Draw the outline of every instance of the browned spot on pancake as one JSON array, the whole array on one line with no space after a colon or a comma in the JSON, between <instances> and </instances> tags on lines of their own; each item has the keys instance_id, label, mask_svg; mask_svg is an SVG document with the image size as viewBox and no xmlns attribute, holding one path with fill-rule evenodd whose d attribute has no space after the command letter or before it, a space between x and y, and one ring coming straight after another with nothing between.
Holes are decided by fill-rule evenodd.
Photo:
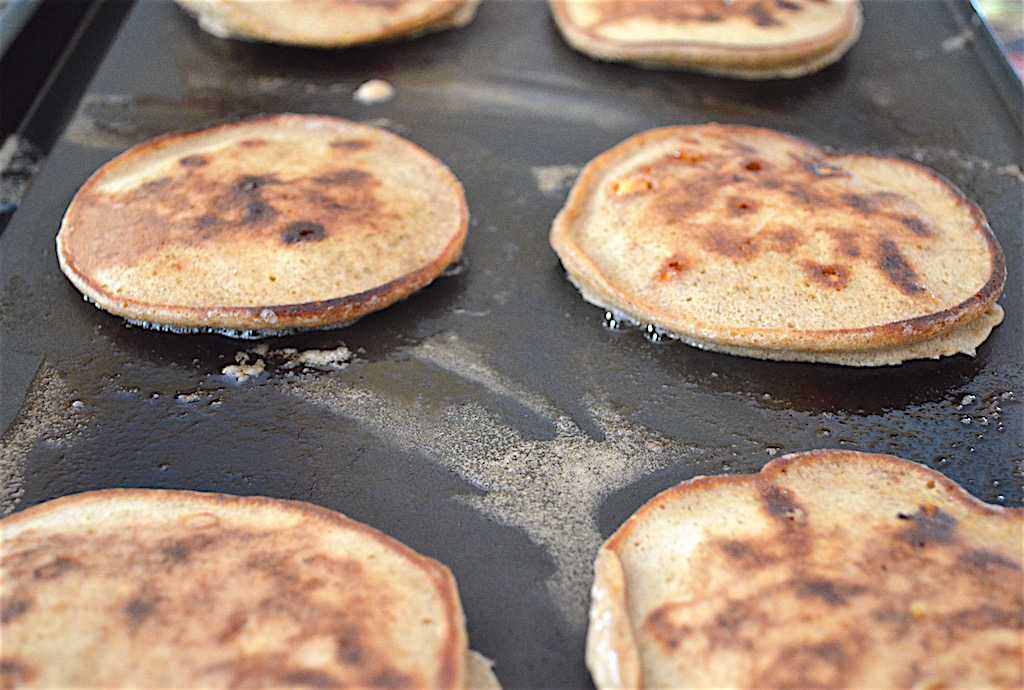
<instances>
[{"instance_id":1,"label":"browned spot on pancake","mask_svg":"<svg viewBox=\"0 0 1024 690\"><path fill-rule=\"evenodd\" d=\"M986 569L984 568L1007 569L1012 571L1021 572L1024 568L1022 564L1009 560L1000 554L985 550L980 549L967 552L961 556L961 567L976 568Z\"/></svg>"},{"instance_id":2,"label":"browned spot on pancake","mask_svg":"<svg viewBox=\"0 0 1024 690\"><path fill-rule=\"evenodd\" d=\"M35 579L48 580L58 578L69 570L80 568L80 564L75 560L71 558L63 556L57 556L51 561L39 567L34 571L33 575Z\"/></svg>"},{"instance_id":3,"label":"browned spot on pancake","mask_svg":"<svg viewBox=\"0 0 1024 690\"><path fill-rule=\"evenodd\" d=\"M370 146L369 142L365 140L354 139L350 140L338 139L330 142L329 147L337 149L342 149L352 151L361 150Z\"/></svg>"},{"instance_id":4,"label":"browned spot on pancake","mask_svg":"<svg viewBox=\"0 0 1024 690\"><path fill-rule=\"evenodd\" d=\"M806 522L806 511L793 496L791 491L785 488L770 486L761 491L762 506L770 517L788 523L797 523L801 524Z\"/></svg>"},{"instance_id":5,"label":"browned spot on pancake","mask_svg":"<svg viewBox=\"0 0 1024 690\"><path fill-rule=\"evenodd\" d=\"M316 669L301 669L283 673L280 679L284 686L293 687L336 688L341 685L340 681L332 675L323 671Z\"/></svg>"},{"instance_id":6,"label":"browned spot on pancake","mask_svg":"<svg viewBox=\"0 0 1024 690\"><path fill-rule=\"evenodd\" d=\"M745 197L733 197L729 199L726 207L729 214L733 216L742 216L756 211L759 206L756 200Z\"/></svg>"},{"instance_id":7,"label":"browned spot on pancake","mask_svg":"<svg viewBox=\"0 0 1024 690\"><path fill-rule=\"evenodd\" d=\"M210 162L207 157L199 155L190 155L182 157L178 161L179 164L185 167L201 167L206 165Z\"/></svg>"},{"instance_id":8,"label":"browned spot on pancake","mask_svg":"<svg viewBox=\"0 0 1024 690\"><path fill-rule=\"evenodd\" d=\"M205 214L196 218L193 223L193 227L197 230L207 230L216 227L221 221L219 217L213 214Z\"/></svg>"},{"instance_id":9,"label":"browned spot on pancake","mask_svg":"<svg viewBox=\"0 0 1024 690\"><path fill-rule=\"evenodd\" d=\"M851 592L844 592L842 588L832 581L824 578L809 578L804 580L798 579L793 581L792 586L798 597L805 598L815 598L833 606L845 606L849 595L863 590L863 588L848 588Z\"/></svg>"},{"instance_id":10,"label":"browned spot on pancake","mask_svg":"<svg viewBox=\"0 0 1024 690\"><path fill-rule=\"evenodd\" d=\"M147 198L158 197L164 194L168 188L172 186L172 178L164 177L144 182L137 188L136 193L141 196Z\"/></svg>"},{"instance_id":11,"label":"browned spot on pancake","mask_svg":"<svg viewBox=\"0 0 1024 690\"><path fill-rule=\"evenodd\" d=\"M324 239L326 235L323 225L307 221L298 221L290 224L283 229L281 236L282 241L286 244L290 245L299 243L320 241Z\"/></svg>"},{"instance_id":12,"label":"browned spot on pancake","mask_svg":"<svg viewBox=\"0 0 1024 690\"><path fill-rule=\"evenodd\" d=\"M199 533L183 538L166 540L159 545L159 551L165 563L179 564L187 562L195 552L206 548L214 544L216 540L215 536Z\"/></svg>"},{"instance_id":13,"label":"browned spot on pancake","mask_svg":"<svg viewBox=\"0 0 1024 690\"><path fill-rule=\"evenodd\" d=\"M873 199L867 195L852 193L841 194L841 200L850 208L855 211L865 214L869 214L876 211L876 205Z\"/></svg>"},{"instance_id":14,"label":"browned spot on pancake","mask_svg":"<svg viewBox=\"0 0 1024 690\"><path fill-rule=\"evenodd\" d=\"M860 256L861 252L857 233L849 230L829 228L824 231L830 235L838 247L839 252L844 255L851 258L855 258Z\"/></svg>"},{"instance_id":15,"label":"browned spot on pancake","mask_svg":"<svg viewBox=\"0 0 1024 690\"><path fill-rule=\"evenodd\" d=\"M757 687L803 688L810 687L840 687L855 665L848 657L849 648L856 645L830 640L816 644L794 645L783 649L759 678L753 684ZM861 636L861 632L851 631L851 640Z\"/></svg>"},{"instance_id":16,"label":"browned spot on pancake","mask_svg":"<svg viewBox=\"0 0 1024 690\"><path fill-rule=\"evenodd\" d=\"M282 182L274 175L269 176L255 175L243 175L238 177L235 183L235 187L239 190L245 192L251 192L257 190L262 187L273 184L279 184Z\"/></svg>"},{"instance_id":17,"label":"browned spot on pancake","mask_svg":"<svg viewBox=\"0 0 1024 690\"><path fill-rule=\"evenodd\" d=\"M822 264L809 260L803 260L800 264L806 275L816 283L821 285L839 290L845 287L849 280L849 268L840 264Z\"/></svg>"},{"instance_id":18,"label":"browned spot on pancake","mask_svg":"<svg viewBox=\"0 0 1024 690\"><path fill-rule=\"evenodd\" d=\"M687 24L715 23L730 19L741 19L763 28L783 24L778 12L798 12L803 8L794 0L668 0L603 0L590 6L598 15L592 26L596 28L609 24L641 17L660 22Z\"/></svg>"},{"instance_id":19,"label":"browned spot on pancake","mask_svg":"<svg viewBox=\"0 0 1024 690\"><path fill-rule=\"evenodd\" d=\"M26 596L8 594L0 600L0 623L7 624L20 617L32 609L34 602L30 597Z\"/></svg>"},{"instance_id":20,"label":"browned spot on pancake","mask_svg":"<svg viewBox=\"0 0 1024 690\"><path fill-rule=\"evenodd\" d=\"M250 203L246 206L243 218L243 222L248 223L260 223L268 221L276 215L276 211L262 200L258 200Z\"/></svg>"},{"instance_id":21,"label":"browned spot on pancake","mask_svg":"<svg viewBox=\"0 0 1024 690\"><path fill-rule=\"evenodd\" d=\"M4 688L21 686L32 681L37 675L35 670L19 659L12 657L5 657L0 660L0 687Z\"/></svg>"},{"instance_id":22,"label":"browned spot on pancake","mask_svg":"<svg viewBox=\"0 0 1024 690\"><path fill-rule=\"evenodd\" d=\"M742 563L757 564L761 564L765 562L765 555L759 550L749 541L733 539L722 539L713 543L731 560Z\"/></svg>"},{"instance_id":23,"label":"browned spot on pancake","mask_svg":"<svg viewBox=\"0 0 1024 690\"><path fill-rule=\"evenodd\" d=\"M782 253L793 253L801 243L802 238L799 232L792 228L786 227L775 229L769 229L763 232L766 241L772 250Z\"/></svg>"},{"instance_id":24,"label":"browned spot on pancake","mask_svg":"<svg viewBox=\"0 0 1024 690\"><path fill-rule=\"evenodd\" d=\"M651 611L645 619L642 625L645 632L649 635L667 652L671 652L678 648L680 644L692 631L688 625L678 625L672 621L672 611L680 606L676 604L666 604Z\"/></svg>"},{"instance_id":25,"label":"browned spot on pancake","mask_svg":"<svg viewBox=\"0 0 1024 690\"><path fill-rule=\"evenodd\" d=\"M753 172L759 172L763 170L766 164L760 160L755 159L749 161L745 163L743 167L747 170Z\"/></svg>"},{"instance_id":26,"label":"browned spot on pancake","mask_svg":"<svg viewBox=\"0 0 1024 690\"><path fill-rule=\"evenodd\" d=\"M933 229L924 219L915 216L907 215L900 215L895 219L915 234L921 237L932 237L935 233Z\"/></svg>"},{"instance_id":27,"label":"browned spot on pancake","mask_svg":"<svg viewBox=\"0 0 1024 690\"><path fill-rule=\"evenodd\" d=\"M130 630L133 631L155 615L157 605L161 597L150 595L146 595L140 593L130 599L124 606L124 614Z\"/></svg>"},{"instance_id":28,"label":"browned spot on pancake","mask_svg":"<svg viewBox=\"0 0 1024 690\"><path fill-rule=\"evenodd\" d=\"M914 546L922 547L933 543L948 544L953 542L956 536L957 521L952 515L932 505L926 504L919 507L918 511L903 518L909 521L910 525L903 530L898 537Z\"/></svg>"},{"instance_id":29,"label":"browned spot on pancake","mask_svg":"<svg viewBox=\"0 0 1024 690\"><path fill-rule=\"evenodd\" d=\"M217 636L217 641L222 644L228 643L239 635L244 628L245 624L248 619L247 612L240 610L236 610L230 616L224 627Z\"/></svg>"},{"instance_id":30,"label":"browned spot on pancake","mask_svg":"<svg viewBox=\"0 0 1024 690\"><path fill-rule=\"evenodd\" d=\"M384 668L377 673L372 677L370 683L374 688L391 689L407 688L414 684L414 680L410 676L392 668Z\"/></svg>"},{"instance_id":31,"label":"browned spot on pancake","mask_svg":"<svg viewBox=\"0 0 1024 690\"><path fill-rule=\"evenodd\" d=\"M759 248L756 237L748 236L745 232L726 226L707 233L702 237L702 242L707 251L738 260L750 260L757 254Z\"/></svg>"},{"instance_id":32,"label":"browned spot on pancake","mask_svg":"<svg viewBox=\"0 0 1024 690\"><path fill-rule=\"evenodd\" d=\"M780 25L780 23L773 15L770 9L761 3L757 3L750 6L747 13L757 26L764 27Z\"/></svg>"},{"instance_id":33,"label":"browned spot on pancake","mask_svg":"<svg viewBox=\"0 0 1024 690\"><path fill-rule=\"evenodd\" d=\"M366 656L366 651L360 639L359 633L357 629L350 626L340 626L335 632L335 656L338 661L344 665L355 666L363 662Z\"/></svg>"},{"instance_id":34,"label":"browned spot on pancake","mask_svg":"<svg viewBox=\"0 0 1024 690\"><path fill-rule=\"evenodd\" d=\"M238 142L238 146L241 148L258 148L264 146L269 142L261 138L251 138L249 139L245 139Z\"/></svg>"},{"instance_id":35,"label":"browned spot on pancake","mask_svg":"<svg viewBox=\"0 0 1024 690\"><path fill-rule=\"evenodd\" d=\"M334 185L348 185L357 186L367 184L374 180L374 176L367 172L356 169L342 169L325 175L314 177L313 181L319 184Z\"/></svg>"},{"instance_id":36,"label":"browned spot on pancake","mask_svg":"<svg viewBox=\"0 0 1024 690\"><path fill-rule=\"evenodd\" d=\"M906 261L900 252L898 246L894 241L887 239L879 239L876 249L876 267L881 271L888 281L903 293L909 296L914 296L924 293L925 289L919 284L917 274Z\"/></svg>"},{"instance_id":37,"label":"browned spot on pancake","mask_svg":"<svg viewBox=\"0 0 1024 690\"><path fill-rule=\"evenodd\" d=\"M667 282L673 280L688 271L693 265L692 261L685 256L677 253L668 258L663 264L657 275L657 280L661 282Z\"/></svg>"}]
</instances>

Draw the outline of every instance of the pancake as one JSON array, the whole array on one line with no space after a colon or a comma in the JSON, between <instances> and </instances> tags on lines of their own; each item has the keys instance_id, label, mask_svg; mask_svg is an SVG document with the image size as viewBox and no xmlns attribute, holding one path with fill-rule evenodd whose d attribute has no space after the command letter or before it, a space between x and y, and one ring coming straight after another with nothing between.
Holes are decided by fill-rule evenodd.
<instances>
[{"instance_id":1,"label":"pancake","mask_svg":"<svg viewBox=\"0 0 1024 690\"><path fill-rule=\"evenodd\" d=\"M646 67L685 69L721 76L753 80L798 77L821 69L839 60L859 38L862 22L859 0L550 0L555 24L567 42L576 49L596 59L636 63Z\"/></svg>"},{"instance_id":2,"label":"pancake","mask_svg":"<svg viewBox=\"0 0 1024 690\"><path fill-rule=\"evenodd\" d=\"M136 146L102 167L86 182L70 204L57 237L59 266L76 287L100 308L142 325L180 331L215 330L235 335L256 336L293 329L334 327L388 306L429 284L460 256L469 220L461 184L440 161L405 139L373 127L324 116L280 115L162 137Z\"/></svg>"},{"instance_id":3,"label":"pancake","mask_svg":"<svg viewBox=\"0 0 1024 690\"><path fill-rule=\"evenodd\" d=\"M175 0L179 5L196 16L201 28L214 36L317 48L340 48L389 40L405 39L431 32L462 27L473 19L480 0Z\"/></svg>"},{"instance_id":4,"label":"pancake","mask_svg":"<svg viewBox=\"0 0 1024 690\"><path fill-rule=\"evenodd\" d=\"M2 520L2 649L0 653L0 687L357 687L464 688L468 666L489 669L488 662L469 652L462 609L454 580L447 568L367 526L311 504L263 498L164 490L102 490L63 498L16 513Z\"/></svg>"},{"instance_id":5,"label":"pancake","mask_svg":"<svg viewBox=\"0 0 1024 690\"><path fill-rule=\"evenodd\" d=\"M1024 512L984 504L941 475L925 467L891 456L829 450L795 454L770 462L758 475L698 477L658 495L626 521L598 552L587 643L587 662L598 688L685 687L824 687L883 688L1024 687Z\"/></svg>"},{"instance_id":6,"label":"pancake","mask_svg":"<svg viewBox=\"0 0 1024 690\"><path fill-rule=\"evenodd\" d=\"M981 210L947 180L923 166L895 159L858 154L832 155L803 140L765 129L713 124L656 129L633 137L597 157L584 168L554 222L549 240L584 299L642 324L651 324L696 347L756 358L870 366L963 353L971 355L1003 317L997 301L1005 281L1004 255Z\"/></svg>"}]
</instances>

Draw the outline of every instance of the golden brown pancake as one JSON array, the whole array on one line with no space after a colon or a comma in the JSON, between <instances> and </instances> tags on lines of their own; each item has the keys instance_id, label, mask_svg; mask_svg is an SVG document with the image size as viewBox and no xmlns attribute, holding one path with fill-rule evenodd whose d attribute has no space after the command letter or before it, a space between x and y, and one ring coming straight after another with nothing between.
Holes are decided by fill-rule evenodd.
<instances>
[{"instance_id":1,"label":"golden brown pancake","mask_svg":"<svg viewBox=\"0 0 1024 690\"><path fill-rule=\"evenodd\" d=\"M1003 252L979 208L943 177L920 165L872 155L831 155L808 142L766 129L711 124L657 129L635 136L597 157L585 167L553 225L550 241L571 278L587 300L643 324L653 324L688 343L706 349L759 358L873 366L960 353L972 354L1003 316L996 302L1006 278Z\"/></svg>"},{"instance_id":2,"label":"golden brown pancake","mask_svg":"<svg viewBox=\"0 0 1024 690\"><path fill-rule=\"evenodd\" d=\"M175 0L179 5L196 15L201 28L217 37L246 39L271 43L320 48L341 48L380 41L410 38L425 33L464 26L474 18L479 0Z\"/></svg>"},{"instance_id":3,"label":"golden brown pancake","mask_svg":"<svg viewBox=\"0 0 1024 690\"><path fill-rule=\"evenodd\" d=\"M427 285L460 256L469 222L461 184L441 162L405 139L373 127L324 116L279 115L158 138L131 149L97 171L78 192L67 211L56 241L61 269L83 294L103 309L143 325L184 331L215 330L257 335L298 328L322 328L340 325L390 305Z\"/></svg>"},{"instance_id":4,"label":"golden brown pancake","mask_svg":"<svg viewBox=\"0 0 1024 690\"><path fill-rule=\"evenodd\" d=\"M862 22L859 0L550 0L556 26L571 46L596 59L637 63L649 67L687 69L716 75L746 79L793 78L816 71L839 60L859 38Z\"/></svg>"},{"instance_id":5,"label":"golden brown pancake","mask_svg":"<svg viewBox=\"0 0 1024 690\"><path fill-rule=\"evenodd\" d=\"M828 450L794 454L769 463L758 475L699 477L660 494L634 514L598 551L586 659L597 687L906 688L1024 687L1024 512L984 504L935 471L892 456Z\"/></svg>"},{"instance_id":6,"label":"golden brown pancake","mask_svg":"<svg viewBox=\"0 0 1024 690\"><path fill-rule=\"evenodd\" d=\"M488 663L469 659L463 615L454 579L447 568L367 526L316 506L291 501L178 491L133 489L97 491L63 498L16 513L0 522L2 541L2 647L0 651L0 687L315 687L462 688L469 663L486 668Z\"/></svg>"}]
</instances>

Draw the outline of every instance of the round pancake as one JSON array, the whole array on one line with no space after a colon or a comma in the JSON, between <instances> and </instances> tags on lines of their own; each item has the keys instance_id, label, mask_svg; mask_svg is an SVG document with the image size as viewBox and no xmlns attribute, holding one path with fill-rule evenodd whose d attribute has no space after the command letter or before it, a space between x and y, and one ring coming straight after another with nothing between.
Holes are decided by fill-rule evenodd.
<instances>
[{"instance_id":1,"label":"round pancake","mask_svg":"<svg viewBox=\"0 0 1024 690\"><path fill-rule=\"evenodd\" d=\"M859 0L550 0L553 16L560 32L571 46L595 59L638 63L650 67L688 69L721 76L748 79L794 78L816 71L839 60L859 38L862 22Z\"/></svg>"},{"instance_id":2,"label":"round pancake","mask_svg":"<svg viewBox=\"0 0 1024 690\"><path fill-rule=\"evenodd\" d=\"M996 302L1006 278L1003 252L979 208L946 180L925 167L895 159L861 155L832 155L800 139L766 129L712 124L654 129L628 139L587 164L553 224L550 241L567 272L587 300L643 324L652 324L694 346L745 356L866 366L973 351L1003 316Z\"/></svg>"},{"instance_id":3,"label":"round pancake","mask_svg":"<svg viewBox=\"0 0 1024 690\"><path fill-rule=\"evenodd\" d=\"M891 456L829 450L789 455L769 463L758 475L697 477L657 496L626 521L598 552L586 658L598 688L641 687L830 687L869 688L1024 687L1024 512L983 504L943 476L923 466Z\"/></svg>"},{"instance_id":4,"label":"round pancake","mask_svg":"<svg viewBox=\"0 0 1024 690\"><path fill-rule=\"evenodd\" d=\"M425 33L464 26L470 22L475 14L479 0L175 0L178 4L196 16L202 29L220 38L236 38L280 44L320 48L342 48L381 41L408 38Z\"/></svg>"},{"instance_id":5,"label":"round pancake","mask_svg":"<svg viewBox=\"0 0 1024 690\"><path fill-rule=\"evenodd\" d=\"M0 652L0 686L69 687L463 687L469 655L463 617L454 579L445 567L369 527L310 504L262 498L163 490L102 490L58 499L0 520L2 540L2 648Z\"/></svg>"},{"instance_id":6,"label":"round pancake","mask_svg":"<svg viewBox=\"0 0 1024 690\"><path fill-rule=\"evenodd\" d=\"M56 240L61 269L83 294L103 309L143 325L186 331L216 330L256 336L296 328L322 328L340 325L392 304L427 285L460 256L469 220L461 184L441 162L405 139L373 127L324 116L280 115L162 137L132 148L97 171L80 190L68 208Z\"/></svg>"}]
</instances>

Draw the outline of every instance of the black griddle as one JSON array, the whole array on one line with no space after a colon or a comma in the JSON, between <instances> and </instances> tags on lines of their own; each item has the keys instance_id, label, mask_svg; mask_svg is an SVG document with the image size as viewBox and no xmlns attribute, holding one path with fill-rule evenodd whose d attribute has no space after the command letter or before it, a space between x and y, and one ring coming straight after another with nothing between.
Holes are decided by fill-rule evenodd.
<instances>
[{"instance_id":1,"label":"black griddle","mask_svg":"<svg viewBox=\"0 0 1024 690\"><path fill-rule=\"evenodd\" d=\"M494 659L504 687L588 687L583 630L551 593L556 558L518 526L483 513L472 502L489 491L430 454L362 421L294 396L291 385L343 384L437 419L471 408L527 443L551 443L569 423L594 444L614 442L606 414L669 442L662 466L606 493L593 516L603 539L654 493L698 474L750 473L782 453L825 447L892 453L937 469L983 500L1012 507L1024 503L1024 306L1020 277L1024 271L1024 116L1021 87L974 9L967 2L867 0L863 37L840 63L797 81L750 83L593 62L562 43L542 2L490 0L469 27L402 43L330 52L233 42L208 36L170 2L147 0L132 8L18 212L0 238L0 420L7 461L17 456L18 509L63 495L103 487L165 487L309 500L368 523L450 566L459 583L473 647ZM1007 256L1006 319L973 359L963 356L875 369L763 362L703 352L666 339L656 343L637 328L611 329L566 279L546 236L568 186L538 187L537 170L580 165L627 137L651 127L709 121L777 128L840 151L862 151L919 160L951 179L983 208ZM464 183L472 219L461 267L406 301L340 330L294 334L265 341L270 350L350 348L356 360L343 370L290 369L268 354L265 373L239 384L221 371L256 344L215 335L183 336L134 328L86 303L58 269L53 239L74 192L99 166L131 145L163 133L273 112L325 113L383 125L443 159ZM479 357L487 373L442 367L415 355L428 342L450 342ZM351 92L369 78L385 78L397 88L393 101L371 106L354 103Z\"/></svg>"}]
</instances>

